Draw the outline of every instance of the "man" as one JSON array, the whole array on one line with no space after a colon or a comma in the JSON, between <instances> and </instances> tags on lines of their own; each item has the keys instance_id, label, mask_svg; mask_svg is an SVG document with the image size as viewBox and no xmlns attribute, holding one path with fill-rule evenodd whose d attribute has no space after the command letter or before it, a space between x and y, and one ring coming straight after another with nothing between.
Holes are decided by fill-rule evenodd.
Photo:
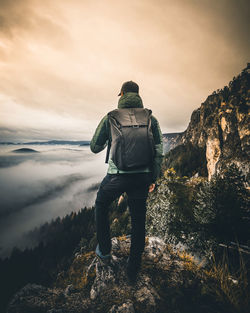
<instances>
[{"instance_id":1,"label":"man","mask_svg":"<svg viewBox=\"0 0 250 313\"><path fill-rule=\"evenodd\" d=\"M141 264L141 256L144 250L145 244L145 229L146 201L148 193L154 190L156 179L160 176L163 153L163 144L162 135L158 121L152 115L149 117L151 124L151 131L153 135L153 143L154 155L151 163L141 167L123 170L117 167L117 163L111 155L108 160L108 171L99 188L95 204L95 210L97 237L98 244L96 248L96 254L104 261L109 261L111 257L111 245L108 212L109 205L126 191L128 198L128 204L130 211L132 228L130 254L127 264L127 274L130 279L135 279ZM124 112L128 108L143 108L143 103L139 93L139 87L134 81L129 81L124 83L118 96L121 96L118 102L118 112ZM112 137L110 115L112 111L101 120L90 143L91 152L97 153L101 151L107 146L108 142L111 142L111 151L112 149ZM151 110L143 110L151 113ZM133 153L132 147L130 152Z\"/></svg>"}]
</instances>

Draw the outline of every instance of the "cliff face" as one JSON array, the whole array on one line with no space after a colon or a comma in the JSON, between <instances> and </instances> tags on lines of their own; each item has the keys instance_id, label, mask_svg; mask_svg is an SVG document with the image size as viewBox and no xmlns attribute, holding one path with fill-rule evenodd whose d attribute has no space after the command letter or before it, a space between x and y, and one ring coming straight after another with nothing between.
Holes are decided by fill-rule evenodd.
<instances>
[{"instance_id":1,"label":"cliff face","mask_svg":"<svg viewBox=\"0 0 250 313\"><path fill-rule=\"evenodd\" d=\"M196 300L190 299L190 291L197 295L200 300L203 296L203 277L200 273L200 267L188 256L172 251L161 239L154 237L147 238L142 267L137 281L133 284L129 283L126 273L126 262L130 245L130 238L124 236L112 239L112 261L110 265L102 264L93 252L84 253L80 251L75 254L71 265L67 272L60 272L53 287L46 287L35 284L28 284L15 294L9 304L7 313L25 313L29 312L58 313L101 313L105 312L114 313L133 313L138 312L151 313L199 311L203 308ZM185 310L182 310L181 300L185 302Z\"/></svg>"},{"instance_id":2,"label":"cliff face","mask_svg":"<svg viewBox=\"0 0 250 313\"><path fill-rule=\"evenodd\" d=\"M249 167L248 159L250 154L249 147L249 119L250 92L249 88L250 82L250 63L246 68L224 88L215 92L207 98L205 102L196 110L192 113L190 122L186 131L177 138L183 145L191 144L195 147L205 149L208 177L210 179L212 175L219 171L221 167L235 162L243 172L248 175Z\"/></svg>"},{"instance_id":3,"label":"cliff face","mask_svg":"<svg viewBox=\"0 0 250 313\"><path fill-rule=\"evenodd\" d=\"M163 145L164 153L170 152L169 151L177 146L181 143L181 137L182 133L166 133L168 134L163 134Z\"/></svg>"}]
</instances>

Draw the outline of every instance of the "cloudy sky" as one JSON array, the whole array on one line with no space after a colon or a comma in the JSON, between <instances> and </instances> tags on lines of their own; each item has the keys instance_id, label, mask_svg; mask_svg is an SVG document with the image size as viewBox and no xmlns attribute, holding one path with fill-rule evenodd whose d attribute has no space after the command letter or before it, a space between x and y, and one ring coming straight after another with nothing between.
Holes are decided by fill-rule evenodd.
<instances>
[{"instance_id":1,"label":"cloudy sky","mask_svg":"<svg viewBox=\"0 0 250 313\"><path fill-rule=\"evenodd\" d=\"M193 110L199 107L210 93L226 84L245 67L249 59L250 44L249 39L249 0L104 0L0 0L0 141L12 140L16 141L58 139L89 140L100 119L109 111L116 107L121 84L129 79L138 82L145 107L151 108L160 123L163 132L180 132L186 129Z\"/></svg>"}]
</instances>

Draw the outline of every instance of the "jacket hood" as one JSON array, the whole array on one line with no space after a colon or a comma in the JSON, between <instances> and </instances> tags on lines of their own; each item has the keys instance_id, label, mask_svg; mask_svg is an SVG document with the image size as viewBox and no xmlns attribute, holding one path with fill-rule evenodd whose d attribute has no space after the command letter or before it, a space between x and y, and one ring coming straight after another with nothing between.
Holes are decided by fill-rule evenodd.
<instances>
[{"instance_id":1,"label":"jacket hood","mask_svg":"<svg viewBox=\"0 0 250 313\"><path fill-rule=\"evenodd\" d=\"M139 94L132 92L128 92L121 96L118 102L118 108L143 108L143 103L141 98L139 95Z\"/></svg>"}]
</instances>

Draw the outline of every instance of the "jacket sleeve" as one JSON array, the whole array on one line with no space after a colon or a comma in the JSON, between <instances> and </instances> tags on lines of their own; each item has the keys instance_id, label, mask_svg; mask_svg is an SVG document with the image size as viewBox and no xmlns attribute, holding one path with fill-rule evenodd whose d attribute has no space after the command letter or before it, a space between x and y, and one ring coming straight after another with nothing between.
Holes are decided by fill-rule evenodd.
<instances>
[{"instance_id":1,"label":"jacket sleeve","mask_svg":"<svg viewBox=\"0 0 250 313\"><path fill-rule=\"evenodd\" d=\"M157 178L159 178L161 175L161 169L162 161L164 156L163 151L163 138L161 130L159 124L157 120L153 115L152 118L152 130L154 139L155 147L155 157L153 163L152 174L153 182L155 182Z\"/></svg>"},{"instance_id":2,"label":"jacket sleeve","mask_svg":"<svg viewBox=\"0 0 250 313\"><path fill-rule=\"evenodd\" d=\"M96 130L90 143L90 148L93 153L97 153L103 150L104 150L107 145L107 144L109 137L108 121L108 117L107 115L103 117L98 126L96 129Z\"/></svg>"}]
</instances>

